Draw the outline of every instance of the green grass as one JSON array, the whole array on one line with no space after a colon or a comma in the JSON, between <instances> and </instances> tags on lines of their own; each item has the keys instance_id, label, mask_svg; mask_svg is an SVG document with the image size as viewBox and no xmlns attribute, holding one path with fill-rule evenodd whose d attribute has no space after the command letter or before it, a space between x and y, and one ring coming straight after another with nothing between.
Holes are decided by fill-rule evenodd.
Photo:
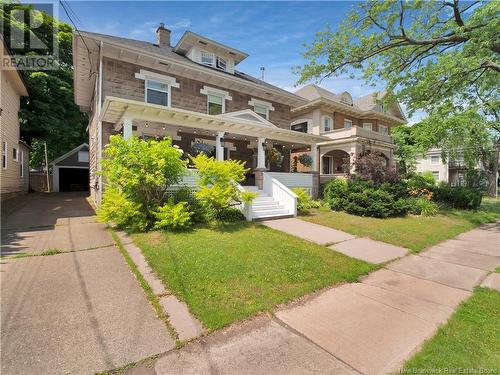
<instances>
[{"instance_id":1,"label":"green grass","mask_svg":"<svg viewBox=\"0 0 500 375\"><path fill-rule=\"evenodd\" d=\"M208 329L216 329L245 318L261 311L269 311L278 304L291 300L327 286L344 281L351 282L357 280L359 276L373 270L376 266L353 259L323 247L271 229L256 223L236 223L194 228L189 232L167 233L155 232L133 235L133 240L142 250L150 265L171 291L187 303L190 309L203 323Z\"/></svg>"},{"instance_id":2,"label":"green grass","mask_svg":"<svg viewBox=\"0 0 500 375\"><path fill-rule=\"evenodd\" d=\"M63 251L59 249L55 248L48 248L40 253L41 256L47 256L59 254L64 252Z\"/></svg>"},{"instance_id":3,"label":"green grass","mask_svg":"<svg viewBox=\"0 0 500 375\"><path fill-rule=\"evenodd\" d=\"M483 203L478 211L458 210L442 210L439 215L432 217L411 216L381 219L369 217L362 217L341 212L332 211L326 208L312 210L310 215L300 217L301 219L345 231L358 236L367 237L407 248L415 252L419 252L427 247L447 239L452 238L461 233L482 224L500 219L500 199L484 198Z\"/></svg>"},{"instance_id":4,"label":"green grass","mask_svg":"<svg viewBox=\"0 0 500 375\"><path fill-rule=\"evenodd\" d=\"M405 364L405 370L400 373L425 373L423 372L411 372L415 369L441 369L443 374L445 369L455 369L460 368L465 369L494 368L497 372L488 373L498 373L500 365L500 292L490 289L477 287L472 297L460 305L458 309L446 325L440 328L435 336L424 344L423 349Z\"/></svg>"}]
</instances>

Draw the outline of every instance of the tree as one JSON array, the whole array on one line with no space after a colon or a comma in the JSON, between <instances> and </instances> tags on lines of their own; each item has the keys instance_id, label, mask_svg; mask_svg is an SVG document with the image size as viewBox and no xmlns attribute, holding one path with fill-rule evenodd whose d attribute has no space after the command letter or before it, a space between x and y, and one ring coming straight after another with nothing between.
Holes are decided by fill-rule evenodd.
<instances>
[{"instance_id":1,"label":"tree","mask_svg":"<svg viewBox=\"0 0 500 375\"><path fill-rule=\"evenodd\" d=\"M371 1L359 3L337 30L327 29L319 33L304 54L308 64L299 68L301 83L313 79L322 79L340 74L359 75L373 85L383 82L386 86L388 95L384 98L385 105L396 99L405 104L411 115L417 110L424 110L432 120L423 122L420 128L430 130L438 122L446 122L446 118L459 119L461 112L472 111L482 118L490 137L487 143L494 142L497 150L500 146L500 102L498 92L498 83L500 72L500 1L461 2L457 0L425 1L400 1ZM491 175L498 169L498 161L493 159L489 171ZM449 136L455 127L448 127L448 131L439 134ZM435 138L435 146L444 140Z\"/></svg>"},{"instance_id":2,"label":"tree","mask_svg":"<svg viewBox=\"0 0 500 375\"><path fill-rule=\"evenodd\" d=\"M42 12L36 11L42 23L35 28L31 29L29 23L20 23L11 15L14 9L26 11L33 10L32 6L13 3L4 3L0 9L2 27L5 43L10 44L12 30L19 29L24 33L31 32L42 41L49 43L55 36L59 49L59 54L57 62L58 70L21 71L25 79L30 96L22 99L20 112L21 132L23 139L31 144L30 165L36 168L44 163L44 148L43 143L47 142L48 153L49 159L54 159L87 140L86 129L88 122L87 116L81 112L74 102L73 95L72 44L72 29L67 23L59 22L49 15ZM36 54L29 45L24 49L11 49L13 54L20 55Z\"/></svg>"}]
</instances>

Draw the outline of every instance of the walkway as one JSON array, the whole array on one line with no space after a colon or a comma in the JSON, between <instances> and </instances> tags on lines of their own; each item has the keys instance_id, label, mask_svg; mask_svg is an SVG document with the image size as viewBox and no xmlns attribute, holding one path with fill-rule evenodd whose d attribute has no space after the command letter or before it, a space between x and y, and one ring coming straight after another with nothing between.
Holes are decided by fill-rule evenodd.
<instances>
[{"instance_id":1,"label":"walkway","mask_svg":"<svg viewBox=\"0 0 500 375\"><path fill-rule=\"evenodd\" d=\"M406 256L369 275L360 282L335 287L279 310L271 318L261 317L236 325L188 345L181 350L168 352L144 373L170 374L195 374L199 373L222 374L251 374L255 373L294 374L386 374L396 370L421 347L423 342L434 335L438 327L447 321L459 303L471 295L473 288L482 282L499 287L497 274L487 274L500 264L500 223L495 223L460 235L453 240L445 241L417 255ZM301 233L313 240L327 245L333 242L344 244L346 249L350 241L357 241L344 233L326 228L321 234L317 225L288 219L264 223L275 228L282 227L286 232ZM138 367L133 373L143 373L144 368ZM378 251L377 248L367 248L363 251Z\"/></svg>"},{"instance_id":2,"label":"walkway","mask_svg":"<svg viewBox=\"0 0 500 375\"><path fill-rule=\"evenodd\" d=\"M96 222L93 209L81 194L57 193L51 194L31 194L7 202L2 223L2 254L10 256L1 260L1 374L64 374L90 374L108 369L113 369L141 359L174 348L174 344L163 322L156 318L155 313L104 225ZM47 256L31 256L12 260L13 255L30 255L43 253L47 249L57 250L65 253Z\"/></svg>"}]
</instances>

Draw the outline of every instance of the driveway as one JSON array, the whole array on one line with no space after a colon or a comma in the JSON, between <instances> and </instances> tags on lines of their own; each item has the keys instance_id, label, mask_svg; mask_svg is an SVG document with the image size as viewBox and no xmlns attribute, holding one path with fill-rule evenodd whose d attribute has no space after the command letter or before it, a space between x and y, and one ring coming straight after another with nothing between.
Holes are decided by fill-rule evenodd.
<instances>
[{"instance_id":1,"label":"driveway","mask_svg":"<svg viewBox=\"0 0 500 375\"><path fill-rule=\"evenodd\" d=\"M118 367L173 348L174 344L163 322L157 319L154 311L104 225L96 222L94 211L83 195L72 193L56 193L52 194L32 194L9 201L2 208L2 262L0 270L1 292L1 374L35 373L52 374L89 374ZM37 255L49 249L57 249L63 253L53 255L14 258L15 255Z\"/></svg>"}]
</instances>

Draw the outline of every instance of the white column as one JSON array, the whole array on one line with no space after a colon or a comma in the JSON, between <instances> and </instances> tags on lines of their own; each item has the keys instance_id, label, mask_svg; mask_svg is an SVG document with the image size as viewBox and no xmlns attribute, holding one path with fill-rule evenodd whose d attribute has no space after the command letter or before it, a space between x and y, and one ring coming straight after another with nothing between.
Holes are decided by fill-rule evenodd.
<instances>
[{"instance_id":1,"label":"white column","mask_svg":"<svg viewBox=\"0 0 500 375\"><path fill-rule=\"evenodd\" d=\"M312 172L318 172L317 153L317 146L318 145L315 144L311 145L311 155L312 161L311 168Z\"/></svg>"},{"instance_id":2,"label":"white column","mask_svg":"<svg viewBox=\"0 0 500 375\"><path fill-rule=\"evenodd\" d=\"M123 123L123 137L126 141L127 140L132 137L132 126L133 124L132 119L127 117L128 118L124 118Z\"/></svg>"},{"instance_id":3,"label":"white column","mask_svg":"<svg viewBox=\"0 0 500 375\"><path fill-rule=\"evenodd\" d=\"M257 168L260 169L266 169L265 160L265 153L263 145L266 140L266 138L258 138L257 143Z\"/></svg>"},{"instance_id":4,"label":"white column","mask_svg":"<svg viewBox=\"0 0 500 375\"><path fill-rule=\"evenodd\" d=\"M224 136L225 132L218 132L216 138L216 146L215 144L216 151L216 159L221 161L224 160L224 149L221 143L221 141Z\"/></svg>"}]
</instances>

